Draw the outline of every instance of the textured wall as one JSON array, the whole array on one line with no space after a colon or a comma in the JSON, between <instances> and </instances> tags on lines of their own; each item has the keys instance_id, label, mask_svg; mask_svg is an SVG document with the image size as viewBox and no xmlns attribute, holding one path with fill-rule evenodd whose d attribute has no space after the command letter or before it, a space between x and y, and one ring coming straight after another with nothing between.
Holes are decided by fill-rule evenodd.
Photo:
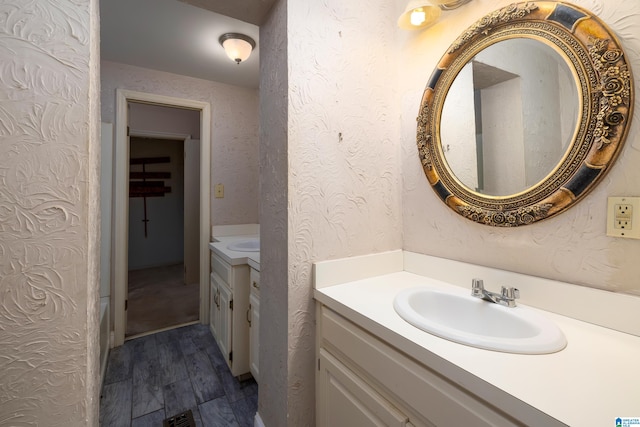
<instances>
[{"instance_id":1,"label":"textured wall","mask_svg":"<svg viewBox=\"0 0 640 427\"><path fill-rule=\"evenodd\" d=\"M287 105L288 89L286 20L287 4L286 0L277 1L265 23L260 28L260 196L261 265L260 342L259 370L260 374L259 413L266 426L287 426L288 401L287 378L288 374L287 353L288 331L288 229L287 224L288 204L287 200L288 192Z\"/></svg>"},{"instance_id":2,"label":"textured wall","mask_svg":"<svg viewBox=\"0 0 640 427\"><path fill-rule=\"evenodd\" d=\"M408 33L401 35L401 48L402 56L398 88L402 98L402 150L404 249L412 251L479 264L594 287L640 295L640 262L640 246L638 240L609 238L605 234L607 196L638 196L640 179L639 101L640 43L636 30L640 25L640 2L619 0L573 0L574 3L592 11L608 24L620 39L635 74L636 90L635 116L624 148L618 160L602 183L578 204L562 214L540 223L515 229L493 228L476 224L456 214L444 205L429 186L420 166L415 143L415 122L422 93L432 70L457 35L486 13L508 4L511 0L476 0L453 13L443 15L443 19L433 27L421 33Z\"/></svg>"},{"instance_id":3,"label":"textured wall","mask_svg":"<svg viewBox=\"0 0 640 427\"><path fill-rule=\"evenodd\" d=\"M395 83L397 79L395 39L397 14L395 6L386 1L363 2L346 2L342 0L326 0L321 2L289 1L287 15L289 83L288 117L289 193L288 199L289 259L289 320L288 367L289 413L288 426L303 426L313 424L315 359L314 322L311 275L312 262L401 248L401 187L399 129L400 125Z\"/></svg>"},{"instance_id":4,"label":"textured wall","mask_svg":"<svg viewBox=\"0 0 640 427\"><path fill-rule=\"evenodd\" d=\"M0 227L0 426L33 425L62 426L97 425L98 391L97 313L98 291L97 255L99 151L97 97L97 2L89 0L23 1L4 0L0 6Z\"/></svg>"},{"instance_id":5,"label":"textured wall","mask_svg":"<svg viewBox=\"0 0 640 427\"><path fill-rule=\"evenodd\" d=\"M252 223L258 223L258 163L258 90L244 88L111 62L103 61L101 65L102 103L102 121L114 123L115 118L115 96L117 88L207 102L211 104L212 109L211 126L211 184L223 183L225 187L225 197L221 199L211 198L211 225L222 225Z\"/></svg>"}]
</instances>

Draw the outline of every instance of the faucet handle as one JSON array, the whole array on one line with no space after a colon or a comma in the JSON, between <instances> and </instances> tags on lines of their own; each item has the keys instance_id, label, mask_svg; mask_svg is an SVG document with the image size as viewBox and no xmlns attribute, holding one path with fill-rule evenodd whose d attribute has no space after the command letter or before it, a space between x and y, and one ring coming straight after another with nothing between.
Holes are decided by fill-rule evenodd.
<instances>
[{"instance_id":1,"label":"faucet handle","mask_svg":"<svg viewBox=\"0 0 640 427\"><path fill-rule=\"evenodd\" d=\"M482 279L473 278L475 279L472 279L472 296L483 296L484 287Z\"/></svg>"},{"instance_id":2,"label":"faucet handle","mask_svg":"<svg viewBox=\"0 0 640 427\"><path fill-rule=\"evenodd\" d=\"M520 298L520 294L518 289L513 287L507 288L503 286L502 286L501 290L501 294L503 298L509 299L512 300Z\"/></svg>"}]
</instances>

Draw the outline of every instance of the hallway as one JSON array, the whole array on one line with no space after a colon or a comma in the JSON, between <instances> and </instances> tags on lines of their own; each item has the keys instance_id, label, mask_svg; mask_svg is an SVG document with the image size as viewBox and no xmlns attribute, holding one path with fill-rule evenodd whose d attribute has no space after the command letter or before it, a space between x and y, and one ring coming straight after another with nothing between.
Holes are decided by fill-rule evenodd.
<instances>
[{"instance_id":1,"label":"hallway","mask_svg":"<svg viewBox=\"0 0 640 427\"><path fill-rule=\"evenodd\" d=\"M196 324L130 340L120 347L111 350L100 401L100 427L159 427L166 418L191 409L197 426L208 427L225 426L251 427L258 403L258 385L253 379L240 382L232 376L207 325Z\"/></svg>"}]
</instances>

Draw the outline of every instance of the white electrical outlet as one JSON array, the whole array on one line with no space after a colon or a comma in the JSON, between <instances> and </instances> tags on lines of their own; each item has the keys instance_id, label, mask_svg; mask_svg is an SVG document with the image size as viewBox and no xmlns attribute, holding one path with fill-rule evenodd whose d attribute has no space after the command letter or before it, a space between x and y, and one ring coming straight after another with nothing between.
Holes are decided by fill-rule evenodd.
<instances>
[{"instance_id":1,"label":"white electrical outlet","mask_svg":"<svg viewBox=\"0 0 640 427\"><path fill-rule=\"evenodd\" d=\"M640 239L640 197L609 197L607 211L607 236Z\"/></svg>"}]
</instances>

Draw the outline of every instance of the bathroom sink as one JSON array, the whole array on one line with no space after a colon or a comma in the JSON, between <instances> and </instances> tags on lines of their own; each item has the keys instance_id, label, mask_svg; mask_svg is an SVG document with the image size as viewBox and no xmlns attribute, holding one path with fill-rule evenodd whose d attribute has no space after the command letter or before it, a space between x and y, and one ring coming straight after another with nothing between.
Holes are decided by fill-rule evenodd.
<instances>
[{"instance_id":1,"label":"bathroom sink","mask_svg":"<svg viewBox=\"0 0 640 427\"><path fill-rule=\"evenodd\" d=\"M230 250L242 252L258 252L260 249L260 242L259 238L249 238L251 239L242 240L231 243L226 246Z\"/></svg>"},{"instance_id":2,"label":"bathroom sink","mask_svg":"<svg viewBox=\"0 0 640 427\"><path fill-rule=\"evenodd\" d=\"M394 308L401 318L416 327L437 336L459 343L479 348L510 353L531 354L545 354L560 351L566 346L566 338L557 325L542 315L526 307L518 306L510 308L483 300L464 293L424 287L406 289L398 293L394 300Z\"/></svg>"}]
</instances>

